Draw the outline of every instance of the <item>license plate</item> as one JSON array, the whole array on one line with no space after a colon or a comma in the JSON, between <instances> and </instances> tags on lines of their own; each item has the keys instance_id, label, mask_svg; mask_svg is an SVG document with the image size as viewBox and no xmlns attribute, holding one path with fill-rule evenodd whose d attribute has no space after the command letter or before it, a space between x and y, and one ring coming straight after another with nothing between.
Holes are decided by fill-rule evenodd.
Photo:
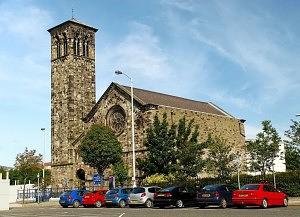
<instances>
[{"instance_id":1,"label":"license plate","mask_svg":"<svg viewBox=\"0 0 300 217\"><path fill-rule=\"evenodd\" d=\"M202 194L202 197L210 197L210 194Z\"/></svg>"},{"instance_id":2,"label":"license plate","mask_svg":"<svg viewBox=\"0 0 300 217\"><path fill-rule=\"evenodd\" d=\"M111 203L113 201L109 200L106 200L106 203Z\"/></svg>"},{"instance_id":3,"label":"license plate","mask_svg":"<svg viewBox=\"0 0 300 217\"><path fill-rule=\"evenodd\" d=\"M247 197L249 195L247 194L241 194L238 196L243 197Z\"/></svg>"},{"instance_id":4,"label":"license plate","mask_svg":"<svg viewBox=\"0 0 300 217\"><path fill-rule=\"evenodd\" d=\"M131 200L131 203L135 204L136 202L137 204L137 200Z\"/></svg>"},{"instance_id":5,"label":"license plate","mask_svg":"<svg viewBox=\"0 0 300 217\"><path fill-rule=\"evenodd\" d=\"M163 197L164 197L164 194L159 194L156 196Z\"/></svg>"}]
</instances>

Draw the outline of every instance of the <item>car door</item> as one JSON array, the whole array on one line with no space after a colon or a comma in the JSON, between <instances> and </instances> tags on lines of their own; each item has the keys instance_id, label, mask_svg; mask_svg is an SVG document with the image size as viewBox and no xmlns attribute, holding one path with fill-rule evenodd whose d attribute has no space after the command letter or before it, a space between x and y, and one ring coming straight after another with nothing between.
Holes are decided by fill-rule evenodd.
<instances>
[{"instance_id":1,"label":"car door","mask_svg":"<svg viewBox=\"0 0 300 217\"><path fill-rule=\"evenodd\" d=\"M268 205L274 205L276 204L275 200L276 201L274 197L274 191L273 193L272 189L270 185L263 185L263 197L267 199L268 203Z\"/></svg>"},{"instance_id":2,"label":"car door","mask_svg":"<svg viewBox=\"0 0 300 217\"><path fill-rule=\"evenodd\" d=\"M227 195L227 202L230 204L232 204L232 195L233 191L238 190L236 188L230 185L228 185L227 187L226 185Z\"/></svg>"}]
</instances>

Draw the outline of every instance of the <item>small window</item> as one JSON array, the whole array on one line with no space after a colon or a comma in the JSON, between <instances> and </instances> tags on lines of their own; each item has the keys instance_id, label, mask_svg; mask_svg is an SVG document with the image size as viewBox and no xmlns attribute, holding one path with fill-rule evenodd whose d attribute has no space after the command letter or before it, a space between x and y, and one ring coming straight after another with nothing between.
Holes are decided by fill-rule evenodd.
<instances>
[{"instance_id":1,"label":"small window","mask_svg":"<svg viewBox=\"0 0 300 217\"><path fill-rule=\"evenodd\" d=\"M67 53L67 39L65 35L64 40L64 45L63 43L64 47L63 45L64 52L64 55L67 55L68 51Z\"/></svg>"},{"instance_id":2,"label":"small window","mask_svg":"<svg viewBox=\"0 0 300 217\"><path fill-rule=\"evenodd\" d=\"M241 187L241 190L258 190L259 189L259 185L245 185Z\"/></svg>"},{"instance_id":3,"label":"small window","mask_svg":"<svg viewBox=\"0 0 300 217\"><path fill-rule=\"evenodd\" d=\"M155 193L156 192L155 188L150 188L148 189L149 193Z\"/></svg>"}]
</instances>

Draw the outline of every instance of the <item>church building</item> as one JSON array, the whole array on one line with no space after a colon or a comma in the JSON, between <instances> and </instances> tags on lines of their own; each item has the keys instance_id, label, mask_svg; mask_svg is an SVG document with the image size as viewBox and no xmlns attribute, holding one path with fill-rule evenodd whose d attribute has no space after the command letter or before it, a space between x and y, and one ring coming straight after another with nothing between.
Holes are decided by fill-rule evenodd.
<instances>
[{"instance_id":1,"label":"church building","mask_svg":"<svg viewBox=\"0 0 300 217\"><path fill-rule=\"evenodd\" d=\"M51 35L51 129L52 187L73 187L78 181L77 170L85 170L85 180L90 181L95 170L83 164L78 153L78 146L86 132L93 123L101 123L110 127L115 133L123 148L123 158L129 169L128 175L132 177L131 110L131 102L130 87L115 83L111 83L101 97L96 102L95 89L95 35L98 29L82 23L73 18L48 30ZM200 133L200 141L204 141L210 133L223 138L236 150L243 150L245 144L244 121L231 115L213 103L197 101L137 88L133 88L133 95L135 138L135 147L136 157L143 156L146 150L143 144L146 137L146 131L152 122L156 114L160 117L167 112L168 123L177 123L179 119L185 116L187 121L194 119L194 123L199 125ZM135 171L139 177L139 171Z\"/></svg>"}]
</instances>

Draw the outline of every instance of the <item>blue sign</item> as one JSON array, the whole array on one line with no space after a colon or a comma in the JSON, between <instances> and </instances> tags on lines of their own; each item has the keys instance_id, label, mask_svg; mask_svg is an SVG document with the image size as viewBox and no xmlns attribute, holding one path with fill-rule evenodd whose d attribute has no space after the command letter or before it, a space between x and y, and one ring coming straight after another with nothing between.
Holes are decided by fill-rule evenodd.
<instances>
[{"instance_id":1,"label":"blue sign","mask_svg":"<svg viewBox=\"0 0 300 217\"><path fill-rule=\"evenodd\" d=\"M102 176L101 176L97 173L96 172L93 176L93 183L96 185L100 185L98 184L102 183Z\"/></svg>"}]
</instances>

